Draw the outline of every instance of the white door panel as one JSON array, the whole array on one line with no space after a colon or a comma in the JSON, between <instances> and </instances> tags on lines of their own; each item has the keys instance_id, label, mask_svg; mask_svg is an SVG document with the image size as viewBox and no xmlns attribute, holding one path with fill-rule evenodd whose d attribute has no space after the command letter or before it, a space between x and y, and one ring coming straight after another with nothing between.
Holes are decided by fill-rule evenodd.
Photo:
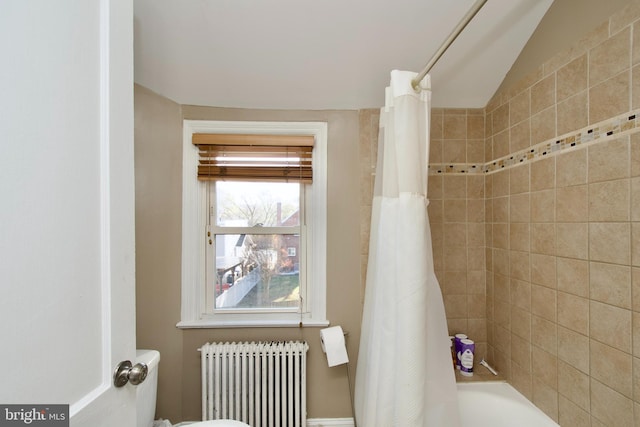
<instances>
[{"instance_id":1,"label":"white door panel","mask_svg":"<svg viewBox=\"0 0 640 427\"><path fill-rule=\"evenodd\" d=\"M3 57L0 72L0 281L3 290L0 300L0 366L15 366L21 369L5 369L0 387L0 404L71 404L71 426L133 426L135 422L135 388L129 385L117 390L111 385L113 369L120 360L135 359L133 121L132 4L127 0L3 0L0 4L0 53Z\"/></svg>"}]
</instances>

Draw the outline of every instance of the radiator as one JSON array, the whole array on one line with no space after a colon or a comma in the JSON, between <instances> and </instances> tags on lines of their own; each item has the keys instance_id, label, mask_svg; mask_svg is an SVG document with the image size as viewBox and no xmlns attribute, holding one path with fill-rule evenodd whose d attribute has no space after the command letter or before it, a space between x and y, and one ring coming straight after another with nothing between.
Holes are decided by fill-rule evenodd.
<instances>
[{"instance_id":1,"label":"radiator","mask_svg":"<svg viewBox=\"0 0 640 427\"><path fill-rule=\"evenodd\" d=\"M232 419L244 422L254 427L306 427L306 353L309 345L305 342L291 342L207 343L201 347L202 389L202 420Z\"/></svg>"}]
</instances>

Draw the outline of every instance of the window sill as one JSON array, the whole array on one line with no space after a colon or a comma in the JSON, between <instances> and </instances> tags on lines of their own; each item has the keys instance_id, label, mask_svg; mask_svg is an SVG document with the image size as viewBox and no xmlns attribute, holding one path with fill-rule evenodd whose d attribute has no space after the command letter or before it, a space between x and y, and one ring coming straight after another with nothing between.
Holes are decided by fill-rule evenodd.
<instances>
[{"instance_id":1,"label":"window sill","mask_svg":"<svg viewBox=\"0 0 640 427\"><path fill-rule=\"evenodd\" d=\"M306 319L294 321L295 320L265 320L251 319L245 320L233 319L221 320L213 319L199 319L201 320L181 321L175 326L180 329L204 329L227 328L266 328L289 327L326 327L331 323L327 320L320 320Z\"/></svg>"}]
</instances>

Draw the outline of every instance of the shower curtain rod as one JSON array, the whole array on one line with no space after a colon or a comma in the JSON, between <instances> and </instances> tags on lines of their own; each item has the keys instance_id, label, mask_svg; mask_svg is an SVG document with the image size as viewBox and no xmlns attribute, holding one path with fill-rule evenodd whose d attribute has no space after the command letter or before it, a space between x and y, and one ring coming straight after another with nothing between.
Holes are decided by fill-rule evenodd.
<instances>
[{"instance_id":1,"label":"shower curtain rod","mask_svg":"<svg viewBox=\"0 0 640 427\"><path fill-rule=\"evenodd\" d=\"M424 68L411 82L413 88L416 92L420 92L420 82L427 74L448 48L455 40L473 18L488 0L477 0L475 3L455 28L436 52Z\"/></svg>"}]
</instances>

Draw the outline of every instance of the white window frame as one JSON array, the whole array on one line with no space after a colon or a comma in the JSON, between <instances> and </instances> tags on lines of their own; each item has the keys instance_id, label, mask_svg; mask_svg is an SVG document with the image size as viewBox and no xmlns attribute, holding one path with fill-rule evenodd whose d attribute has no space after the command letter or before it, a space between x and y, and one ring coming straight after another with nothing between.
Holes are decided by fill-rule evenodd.
<instances>
[{"instance_id":1,"label":"white window frame","mask_svg":"<svg viewBox=\"0 0 640 427\"><path fill-rule=\"evenodd\" d=\"M327 326L326 313L326 264L327 204L327 122L260 122L183 120L183 158L182 231L181 320L176 327L184 328L276 327ZM206 248L203 230L207 228L207 185L197 179L198 149L192 143L193 133L257 134L290 135L311 135L315 137L313 156L313 182L305 200L312 207L307 210L307 281L308 291L305 312L299 313L275 312L207 313L205 273L206 259Z\"/></svg>"}]
</instances>

